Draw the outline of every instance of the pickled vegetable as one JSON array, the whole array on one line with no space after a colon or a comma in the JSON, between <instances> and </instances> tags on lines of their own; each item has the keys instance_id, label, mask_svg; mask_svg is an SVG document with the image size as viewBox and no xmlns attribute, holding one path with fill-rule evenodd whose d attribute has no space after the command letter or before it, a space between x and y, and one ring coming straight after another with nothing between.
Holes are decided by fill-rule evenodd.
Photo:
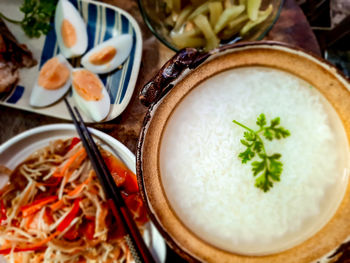
<instances>
[{"instance_id":1,"label":"pickled vegetable","mask_svg":"<svg viewBox=\"0 0 350 263\"><path fill-rule=\"evenodd\" d=\"M210 50L215 48L219 45L221 40L228 41L238 36L246 36L249 32L262 23L267 20L272 13L273 9L272 4L265 9L261 7L262 0L170 0L162 0L164 3L164 11L166 14L165 22L170 32L170 37L178 48L190 47L201 48L205 50Z\"/></svg>"}]
</instances>

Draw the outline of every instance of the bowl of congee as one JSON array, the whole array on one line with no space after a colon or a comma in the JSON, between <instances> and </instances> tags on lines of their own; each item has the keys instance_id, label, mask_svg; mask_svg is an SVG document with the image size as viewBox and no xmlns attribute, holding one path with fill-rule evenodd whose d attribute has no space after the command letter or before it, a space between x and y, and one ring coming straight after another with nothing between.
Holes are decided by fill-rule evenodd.
<instances>
[{"instance_id":1,"label":"bowl of congee","mask_svg":"<svg viewBox=\"0 0 350 263\"><path fill-rule=\"evenodd\" d=\"M140 93L140 101L148 107L139 140L137 158L137 173L142 194L148 208L151 218L170 246L185 259L191 262L299 262L336 262L349 247L350 227L350 190L348 180L349 165L350 109L350 83L334 66L311 54L293 47L273 42L252 42L226 46L206 54L191 48L182 50L169 60Z\"/></svg>"}]
</instances>

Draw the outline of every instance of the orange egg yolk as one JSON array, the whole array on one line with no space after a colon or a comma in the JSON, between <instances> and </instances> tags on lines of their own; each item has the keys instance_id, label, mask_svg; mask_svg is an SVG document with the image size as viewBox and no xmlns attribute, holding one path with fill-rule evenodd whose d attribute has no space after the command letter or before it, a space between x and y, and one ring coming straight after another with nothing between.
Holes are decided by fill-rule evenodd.
<instances>
[{"instance_id":1,"label":"orange egg yolk","mask_svg":"<svg viewBox=\"0 0 350 263\"><path fill-rule=\"evenodd\" d=\"M39 74L38 83L40 86L44 88L49 90L53 90L57 89L61 87L66 83L69 78L70 74L70 71L64 64L60 63L59 58L55 57L47 61L41 69Z\"/></svg>"},{"instance_id":2,"label":"orange egg yolk","mask_svg":"<svg viewBox=\"0 0 350 263\"><path fill-rule=\"evenodd\" d=\"M71 22L70 22L66 19L64 19L61 26L61 33L63 41L65 46L69 48L75 45L77 41L77 35L74 27Z\"/></svg>"},{"instance_id":3,"label":"orange egg yolk","mask_svg":"<svg viewBox=\"0 0 350 263\"><path fill-rule=\"evenodd\" d=\"M78 94L84 99L90 101L97 101L103 98L102 90L103 88L101 82L97 76L91 72L87 70L80 70L73 73L73 85Z\"/></svg>"},{"instance_id":4,"label":"orange egg yolk","mask_svg":"<svg viewBox=\"0 0 350 263\"><path fill-rule=\"evenodd\" d=\"M92 54L89 58L90 63L96 65L102 65L107 63L112 60L115 55L116 55L117 51L114 47L110 46L107 46L102 49Z\"/></svg>"}]
</instances>

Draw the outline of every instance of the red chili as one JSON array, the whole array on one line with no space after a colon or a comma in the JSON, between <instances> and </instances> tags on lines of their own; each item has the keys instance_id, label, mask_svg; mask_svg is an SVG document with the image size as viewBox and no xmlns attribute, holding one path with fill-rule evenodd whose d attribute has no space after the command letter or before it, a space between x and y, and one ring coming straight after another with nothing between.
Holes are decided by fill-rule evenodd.
<instances>
[{"instance_id":1,"label":"red chili","mask_svg":"<svg viewBox=\"0 0 350 263\"><path fill-rule=\"evenodd\" d=\"M138 191L138 187L137 178L135 174L131 171L118 159L112 156L103 156L104 160L114 179L118 187L122 187L120 188L124 190L129 194L132 193L137 193Z\"/></svg>"},{"instance_id":2,"label":"red chili","mask_svg":"<svg viewBox=\"0 0 350 263\"><path fill-rule=\"evenodd\" d=\"M72 150L70 149L74 148L74 146L80 142L80 139L76 137L73 137L73 138L70 145L69 146L68 150Z\"/></svg>"},{"instance_id":3,"label":"red chili","mask_svg":"<svg viewBox=\"0 0 350 263\"><path fill-rule=\"evenodd\" d=\"M23 217L29 216L30 215L40 210L44 205L48 204L57 200L59 198L56 196L51 196L36 200L31 203L27 205L22 206L20 209L22 212Z\"/></svg>"},{"instance_id":4,"label":"red chili","mask_svg":"<svg viewBox=\"0 0 350 263\"><path fill-rule=\"evenodd\" d=\"M61 232L65 230L70 224L74 219L76 217L80 210L80 208L79 204L81 200L81 198L77 198L79 199L75 199L73 206L71 210L59 225L58 224L57 231Z\"/></svg>"},{"instance_id":5,"label":"red chili","mask_svg":"<svg viewBox=\"0 0 350 263\"><path fill-rule=\"evenodd\" d=\"M7 219L6 210L5 203L4 205L4 200L1 200L0 203L0 226L2 222L2 221Z\"/></svg>"},{"instance_id":6,"label":"red chili","mask_svg":"<svg viewBox=\"0 0 350 263\"><path fill-rule=\"evenodd\" d=\"M148 220L148 218L146 210L141 198L139 194L133 194L127 195L123 194L123 197L126 204L128 208L132 213L133 214L136 221L142 224L146 223Z\"/></svg>"}]
</instances>

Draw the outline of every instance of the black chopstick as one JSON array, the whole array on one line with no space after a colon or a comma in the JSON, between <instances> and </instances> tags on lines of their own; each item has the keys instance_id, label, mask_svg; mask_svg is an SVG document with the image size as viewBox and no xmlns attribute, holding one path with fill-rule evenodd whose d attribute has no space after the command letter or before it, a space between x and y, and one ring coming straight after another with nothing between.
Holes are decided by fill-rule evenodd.
<instances>
[{"instance_id":1,"label":"black chopstick","mask_svg":"<svg viewBox=\"0 0 350 263\"><path fill-rule=\"evenodd\" d=\"M142 237L139 231L131 213L127 207L117 186L104 161L102 156L84 122L77 108L74 107L75 114L66 98L64 98L65 103L84 147L106 195L107 201L111 209L114 216L121 219L123 226L127 233L125 239L128 245L136 263L140 262L149 263L155 262Z\"/></svg>"}]
</instances>

